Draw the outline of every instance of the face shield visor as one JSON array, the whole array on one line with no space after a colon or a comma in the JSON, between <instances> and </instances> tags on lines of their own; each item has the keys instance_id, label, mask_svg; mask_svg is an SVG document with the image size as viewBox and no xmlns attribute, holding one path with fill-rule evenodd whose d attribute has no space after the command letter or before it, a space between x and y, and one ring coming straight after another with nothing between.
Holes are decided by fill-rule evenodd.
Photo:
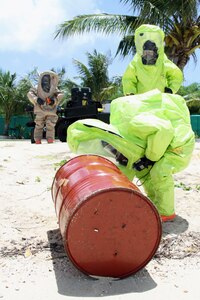
<instances>
[{"instance_id":1,"label":"face shield visor","mask_svg":"<svg viewBox=\"0 0 200 300\"><path fill-rule=\"evenodd\" d=\"M51 78L49 74L45 74L45 76L44 74L41 80L41 86L43 90L45 93L49 93L50 92L51 84Z\"/></svg>"},{"instance_id":2,"label":"face shield visor","mask_svg":"<svg viewBox=\"0 0 200 300\"><path fill-rule=\"evenodd\" d=\"M158 57L158 48L157 48L155 43L148 40L144 43L143 48L142 63L145 65L155 65L156 62Z\"/></svg>"}]
</instances>

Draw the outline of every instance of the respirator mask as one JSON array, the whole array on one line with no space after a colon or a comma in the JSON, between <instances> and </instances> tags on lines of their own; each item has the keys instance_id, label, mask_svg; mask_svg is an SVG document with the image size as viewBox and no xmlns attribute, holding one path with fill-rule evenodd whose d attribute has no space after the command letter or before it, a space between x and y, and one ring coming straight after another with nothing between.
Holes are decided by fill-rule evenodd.
<instances>
[{"instance_id":1,"label":"respirator mask","mask_svg":"<svg viewBox=\"0 0 200 300\"><path fill-rule=\"evenodd\" d=\"M142 63L145 65L155 65L156 62L158 57L158 48L157 48L155 43L150 41L151 40L149 40L144 43L143 48Z\"/></svg>"},{"instance_id":2,"label":"respirator mask","mask_svg":"<svg viewBox=\"0 0 200 300\"><path fill-rule=\"evenodd\" d=\"M46 74L42 77L41 82L41 86L43 90L45 93L49 93L50 92L51 84L51 79L49 74Z\"/></svg>"}]
</instances>

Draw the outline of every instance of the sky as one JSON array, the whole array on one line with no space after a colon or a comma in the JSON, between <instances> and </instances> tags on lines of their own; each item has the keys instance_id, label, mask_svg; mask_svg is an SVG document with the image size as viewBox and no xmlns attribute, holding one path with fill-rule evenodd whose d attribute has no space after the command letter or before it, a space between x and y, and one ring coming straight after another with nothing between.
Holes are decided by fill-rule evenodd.
<instances>
[{"instance_id":1,"label":"sky","mask_svg":"<svg viewBox=\"0 0 200 300\"><path fill-rule=\"evenodd\" d=\"M94 33L79 35L64 40L59 38L55 39L55 33L59 25L65 21L73 19L76 15L102 13L125 14L131 14L128 6L123 4L118 0L0 0L0 69L17 74L18 79L25 76L35 68L40 72L54 68L56 70L60 69L64 67L66 71L66 77L72 80L78 74L72 59L75 59L87 65L87 59L86 52L93 53L94 49L106 55L110 53L114 59L108 69L109 77L118 76L122 76L128 64L133 58L129 56L123 59L119 56L115 57L116 50L120 41L121 37L116 35L110 36L103 36L100 34ZM184 85L186 86L195 82L200 83L200 77L199 73L200 67L200 50L196 50L198 61L196 66L192 58L184 70Z\"/></svg>"}]
</instances>

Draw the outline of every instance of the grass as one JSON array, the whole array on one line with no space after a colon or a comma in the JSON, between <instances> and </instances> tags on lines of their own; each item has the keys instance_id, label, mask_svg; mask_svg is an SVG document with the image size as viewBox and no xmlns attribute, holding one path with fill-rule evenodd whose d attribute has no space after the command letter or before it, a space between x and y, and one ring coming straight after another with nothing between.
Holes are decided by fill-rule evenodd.
<instances>
[{"instance_id":1,"label":"grass","mask_svg":"<svg viewBox=\"0 0 200 300\"><path fill-rule=\"evenodd\" d=\"M195 190L196 191L200 191L200 185L195 185L197 186L193 187L189 185L187 185L182 182L176 182L175 185L175 187L183 189L185 191Z\"/></svg>"}]
</instances>

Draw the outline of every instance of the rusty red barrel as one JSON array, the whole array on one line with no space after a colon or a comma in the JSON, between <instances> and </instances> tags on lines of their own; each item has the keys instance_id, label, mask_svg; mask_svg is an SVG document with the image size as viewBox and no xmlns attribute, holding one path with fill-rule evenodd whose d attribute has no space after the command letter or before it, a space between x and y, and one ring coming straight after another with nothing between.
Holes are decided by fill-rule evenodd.
<instances>
[{"instance_id":1,"label":"rusty red barrel","mask_svg":"<svg viewBox=\"0 0 200 300\"><path fill-rule=\"evenodd\" d=\"M159 215L156 209L150 200L140 192L140 190L119 170L117 166L106 158L95 155L82 155L71 159L66 163L57 171L52 186L52 195L62 237L67 255L75 266L84 273L95 276L102 276L120 278L128 276L135 273L145 266L152 258L156 251L159 245L161 237L161 224Z\"/></svg>"}]
</instances>

